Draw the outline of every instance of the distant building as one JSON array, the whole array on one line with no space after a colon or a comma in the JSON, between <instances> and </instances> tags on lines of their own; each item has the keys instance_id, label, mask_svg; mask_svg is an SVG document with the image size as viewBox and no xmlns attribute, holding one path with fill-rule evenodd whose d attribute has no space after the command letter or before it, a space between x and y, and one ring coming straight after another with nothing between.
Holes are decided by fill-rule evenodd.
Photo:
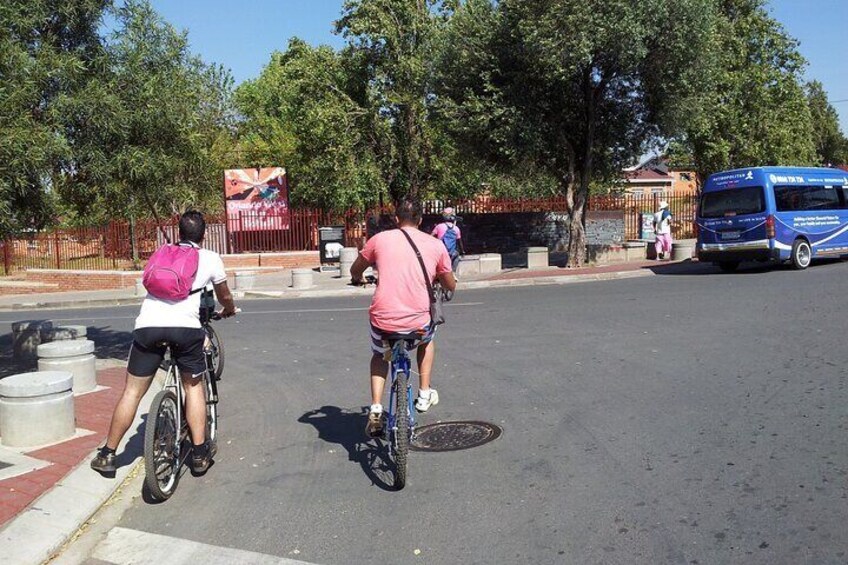
<instances>
[{"instance_id":1,"label":"distant building","mask_svg":"<svg viewBox=\"0 0 848 565\"><path fill-rule=\"evenodd\" d=\"M698 191L697 176L694 171L670 167L663 157L655 157L636 166L628 168L623 171L623 192L638 195L664 194L672 192L676 193L693 194Z\"/></svg>"}]
</instances>

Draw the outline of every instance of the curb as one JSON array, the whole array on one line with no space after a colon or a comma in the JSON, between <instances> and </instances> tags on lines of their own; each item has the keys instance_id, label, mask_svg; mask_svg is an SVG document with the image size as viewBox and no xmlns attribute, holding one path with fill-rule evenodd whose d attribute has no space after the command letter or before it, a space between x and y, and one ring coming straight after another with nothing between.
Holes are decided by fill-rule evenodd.
<instances>
[{"instance_id":1,"label":"curb","mask_svg":"<svg viewBox=\"0 0 848 565\"><path fill-rule=\"evenodd\" d=\"M114 479L105 479L89 468L92 452L69 473L0 530L0 545L5 565L31 565L35 563L43 563L56 555L67 541L71 539L111 497L124 483L134 470L144 461L141 453L130 463L118 468ZM119 445L118 451L123 452L129 440L142 422L142 415L146 413L154 396L160 387L153 385L142 399L130 430Z\"/></svg>"},{"instance_id":2,"label":"curb","mask_svg":"<svg viewBox=\"0 0 848 565\"><path fill-rule=\"evenodd\" d=\"M566 284L595 281L614 280L657 275L651 269L642 268L634 270L568 275L543 275L536 277L529 277L468 281L459 281L459 290L471 289ZM312 298L370 296L374 291L374 286L361 288L350 287L322 290L287 290L279 291L255 289L257 290L233 291L234 297L245 299L290 298ZM0 306L0 312L8 312L20 310L65 309L96 307L136 305L141 304L143 297L126 297L128 298L90 299L75 301L38 302L15 304L11 306ZM685 261L663 263L667 265L684 263Z\"/></svg>"}]
</instances>

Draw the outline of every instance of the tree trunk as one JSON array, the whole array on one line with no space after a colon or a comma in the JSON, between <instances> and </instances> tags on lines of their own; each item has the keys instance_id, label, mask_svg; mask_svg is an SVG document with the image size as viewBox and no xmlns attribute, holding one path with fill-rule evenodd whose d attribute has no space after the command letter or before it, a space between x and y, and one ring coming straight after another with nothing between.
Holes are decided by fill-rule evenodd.
<instances>
[{"instance_id":1,"label":"tree trunk","mask_svg":"<svg viewBox=\"0 0 848 565\"><path fill-rule=\"evenodd\" d=\"M574 194L568 198L570 209L569 242L567 268L577 268L583 266L586 260L586 242L585 219L589 185L593 167L593 150L596 127L596 107L606 83L602 80L597 87L593 86L591 68L587 68L584 74L584 91L586 130L582 145L582 153L579 157L580 161L577 166L579 182L571 182L571 190L575 190Z\"/></svg>"}]
</instances>

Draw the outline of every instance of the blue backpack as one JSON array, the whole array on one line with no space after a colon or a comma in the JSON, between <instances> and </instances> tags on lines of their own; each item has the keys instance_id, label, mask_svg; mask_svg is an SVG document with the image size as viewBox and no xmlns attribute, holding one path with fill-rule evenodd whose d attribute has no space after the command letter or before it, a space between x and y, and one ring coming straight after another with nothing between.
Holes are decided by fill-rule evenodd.
<instances>
[{"instance_id":1,"label":"blue backpack","mask_svg":"<svg viewBox=\"0 0 848 565\"><path fill-rule=\"evenodd\" d=\"M457 249L457 233L455 227L449 227L446 231L442 238L442 242L443 242L447 249L448 253L452 255L456 253Z\"/></svg>"}]
</instances>

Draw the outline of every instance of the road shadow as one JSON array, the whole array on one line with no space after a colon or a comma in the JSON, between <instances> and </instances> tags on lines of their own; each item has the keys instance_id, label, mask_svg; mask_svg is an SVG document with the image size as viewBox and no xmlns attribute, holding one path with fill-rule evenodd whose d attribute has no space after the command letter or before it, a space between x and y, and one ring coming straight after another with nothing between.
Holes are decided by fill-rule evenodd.
<instances>
[{"instance_id":1,"label":"road shadow","mask_svg":"<svg viewBox=\"0 0 848 565\"><path fill-rule=\"evenodd\" d=\"M793 271L791 265L785 264L762 262L742 262L736 270L728 272L722 271L718 266L708 262L702 262L689 259L681 262L665 263L658 261L656 265L649 265L642 268L649 270L658 275L685 276L713 275L717 274L728 275L753 275L776 271ZM815 260L809 268L813 269L818 265L823 265L839 263L843 260L837 258L826 258Z\"/></svg>"},{"instance_id":2,"label":"road shadow","mask_svg":"<svg viewBox=\"0 0 848 565\"><path fill-rule=\"evenodd\" d=\"M116 359L126 361L128 358L130 347L133 341L132 332L128 331L117 331L112 329L111 326L89 326L87 330L87 339L94 341L95 345L95 354L98 358L105 359Z\"/></svg>"},{"instance_id":3,"label":"road shadow","mask_svg":"<svg viewBox=\"0 0 848 565\"><path fill-rule=\"evenodd\" d=\"M306 413L299 418L298 422L311 425L317 430L320 439L329 443L339 444L348 452L349 460L358 463L375 486L388 491L394 490L393 481L394 465L388 455L388 446L379 440L367 438L364 433L367 418L364 410L356 412L342 409L335 406L324 406Z\"/></svg>"},{"instance_id":4,"label":"road shadow","mask_svg":"<svg viewBox=\"0 0 848 565\"><path fill-rule=\"evenodd\" d=\"M132 333L128 331L117 331L108 326L87 326L87 339L95 342L95 356L101 359L116 359L126 361L128 357L130 346L132 342ZM17 374L28 372L37 371L38 367L37 359L18 360L14 358L14 341L12 331L0 335L0 379Z\"/></svg>"}]
</instances>

